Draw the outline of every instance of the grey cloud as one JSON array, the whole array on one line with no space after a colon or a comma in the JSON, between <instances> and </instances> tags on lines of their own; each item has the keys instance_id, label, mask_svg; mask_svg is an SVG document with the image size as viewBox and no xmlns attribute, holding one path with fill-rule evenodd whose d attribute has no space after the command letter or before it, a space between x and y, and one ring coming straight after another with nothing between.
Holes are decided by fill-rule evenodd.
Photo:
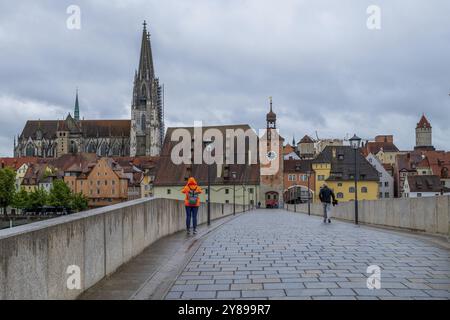
<instances>
[{"instance_id":1,"label":"grey cloud","mask_svg":"<svg viewBox=\"0 0 450 320\"><path fill-rule=\"evenodd\" d=\"M450 149L449 108L450 40L449 2L444 0L433 1L433 5L420 1L377 1L382 10L382 30L373 32L366 28L366 9L373 1L307 1L295 0L277 1L246 0L224 1L197 0L187 1L105 1L77 1L82 11L82 31L66 30L66 9L73 1L37 1L3 2L0 7L0 104L3 121L0 129L1 155L11 155L13 135L20 132L27 118L36 117L32 105L40 105L40 118L61 118L72 111L76 85L80 87L81 115L87 118L128 118L134 71L138 64L141 24L144 19L149 22L156 70L166 88L166 123L192 124L194 120L202 120L206 123L249 123L256 128L263 127L268 105L267 96L273 96L281 132L290 143L293 133L298 139L306 133L340 137L356 132L367 139L378 133L393 133L401 149L413 148L414 128L422 112L426 113L434 128L434 140L438 148ZM20 113L11 112L15 100L24 102Z\"/></svg>"}]
</instances>

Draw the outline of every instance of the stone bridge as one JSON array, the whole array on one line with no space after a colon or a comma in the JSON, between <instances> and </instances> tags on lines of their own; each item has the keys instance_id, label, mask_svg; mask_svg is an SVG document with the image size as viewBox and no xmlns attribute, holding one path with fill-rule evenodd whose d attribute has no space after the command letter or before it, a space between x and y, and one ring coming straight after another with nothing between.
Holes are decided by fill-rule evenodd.
<instances>
[{"instance_id":1,"label":"stone bridge","mask_svg":"<svg viewBox=\"0 0 450 320\"><path fill-rule=\"evenodd\" d=\"M258 209L245 212L239 205L235 216L232 205L212 204L212 223L209 227L203 224L196 236L188 236L184 231L184 213L182 203L174 200L160 199L140 200L16 228L0 232L0 299L259 299L450 299L450 246L448 240L449 197L438 197L433 203L427 200L423 218L414 210L425 206L409 203L408 211L402 206L400 219L396 219L395 204L382 207L392 211L379 213L387 219L374 221L365 212L364 205L373 209L377 204L361 204L362 225L355 225L346 220L344 209L335 210L336 217L331 224L323 224L318 207L314 207L312 216L307 215L302 207L273 210ZM69 288L67 281L77 275L68 271L68 266L78 266L80 273L80 288ZM369 289L367 282L375 277L380 280L380 288ZM206 211L203 206L199 212L200 223L206 222ZM380 275L372 272L378 268Z\"/></svg>"}]
</instances>

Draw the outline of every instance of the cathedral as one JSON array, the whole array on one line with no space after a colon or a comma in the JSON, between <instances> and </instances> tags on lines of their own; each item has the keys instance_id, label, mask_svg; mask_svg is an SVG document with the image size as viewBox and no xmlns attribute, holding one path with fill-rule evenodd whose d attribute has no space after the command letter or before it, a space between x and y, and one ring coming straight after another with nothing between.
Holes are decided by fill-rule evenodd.
<instances>
[{"instance_id":1,"label":"cathedral","mask_svg":"<svg viewBox=\"0 0 450 320\"><path fill-rule=\"evenodd\" d=\"M73 116L69 113L65 120L33 120L27 121L21 134L14 141L14 157L24 157L28 156L48 158L59 157L65 154L82 152L95 153L100 156L155 156L160 154L164 133L164 122L163 89L155 75L150 38L145 21L144 20L139 65L135 72L131 108L131 120L88 120L80 119L80 108L77 90Z\"/></svg>"}]
</instances>

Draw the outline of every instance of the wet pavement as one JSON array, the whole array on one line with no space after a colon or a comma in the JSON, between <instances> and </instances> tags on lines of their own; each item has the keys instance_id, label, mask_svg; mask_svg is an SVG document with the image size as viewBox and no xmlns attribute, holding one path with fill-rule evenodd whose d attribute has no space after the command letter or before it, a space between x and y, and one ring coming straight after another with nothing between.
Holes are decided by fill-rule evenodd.
<instances>
[{"instance_id":1,"label":"wet pavement","mask_svg":"<svg viewBox=\"0 0 450 320\"><path fill-rule=\"evenodd\" d=\"M400 233L334 221L330 224L324 224L321 218L287 212L282 210L259 210L252 213L248 213L225 225L205 240L172 287L165 299L366 299L450 299L450 251L444 246L440 246L435 243ZM367 280L374 273L367 273L367 268L374 265L380 268L380 289L368 289Z\"/></svg>"},{"instance_id":2,"label":"wet pavement","mask_svg":"<svg viewBox=\"0 0 450 320\"><path fill-rule=\"evenodd\" d=\"M354 225L350 223L335 221L325 225L320 218L279 210L266 210L262 209L213 222L211 228L201 227L197 236L189 236L182 232L164 238L155 243L112 275L84 293L80 299L303 299L450 299L450 253L448 242L439 241L426 237ZM368 289L367 281L377 276L366 269L370 266L380 267L380 289Z\"/></svg>"}]
</instances>

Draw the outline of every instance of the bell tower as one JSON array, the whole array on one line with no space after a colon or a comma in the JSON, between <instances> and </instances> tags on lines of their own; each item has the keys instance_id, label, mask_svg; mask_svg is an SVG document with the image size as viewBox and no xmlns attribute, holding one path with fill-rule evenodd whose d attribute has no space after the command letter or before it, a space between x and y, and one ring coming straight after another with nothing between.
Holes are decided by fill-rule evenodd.
<instances>
[{"instance_id":1,"label":"bell tower","mask_svg":"<svg viewBox=\"0 0 450 320\"><path fill-rule=\"evenodd\" d=\"M143 27L139 67L135 72L131 112L130 152L130 156L158 156L161 150L164 132L163 107L162 96L163 92L158 79L155 75L150 38L150 34L147 30L147 25L144 20Z\"/></svg>"},{"instance_id":2,"label":"bell tower","mask_svg":"<svg viewBox=\"0 0 450 320\"><path fill-rule=\"evenodd\" d=\"M266 131L260 140L260 198L262 207L269 208L282 207L283 203L284 182L283 177L283 167L284 163L283 154L283 149L284 139L279 134L276 124L276 115L273 111L273 104L272 97L269 97L270 109L266 116Z\"/></svg>"}]
</instances>

